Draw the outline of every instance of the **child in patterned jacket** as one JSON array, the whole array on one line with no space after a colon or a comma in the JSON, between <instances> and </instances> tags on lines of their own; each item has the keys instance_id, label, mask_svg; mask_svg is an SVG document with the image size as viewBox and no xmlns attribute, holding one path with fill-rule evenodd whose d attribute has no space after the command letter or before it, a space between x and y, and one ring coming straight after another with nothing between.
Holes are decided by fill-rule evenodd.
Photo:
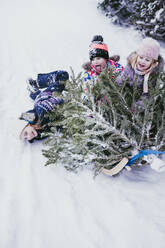
<instances>
[{"instance_id":1,"label":"child in patterned jacket","mask_svg":"<svg viewBox=\"0 0 165 248\"><path fill-rule=\"evenodd\" d=\"M68 72L59 70L60 71L49 72L51 73L38 74L37 79L38 80L33 80L32 78L28 79L28 88L30 92L30 98L35 101L34 102L34 108L23 113L21 115L19 119L27 121L28 123L23 129L20 135L21 140L26 140L31 141L35 138L36 139L40 139L40 135L43 130L46 130L49 119L48 120L47 114L51 112L54 108L56 106L60 104L64 103L62 96L56 96L55 97L54 92L62 93L65 87L65 81L69 79L69 75ZM44 89L43 91L40 89Z\"/></svg>"},{"instance_id":2,"label":"child in patterned jacket","mask_svg":"<svg viewBox=\"0 0 165 248\"><path fill-rule=\"evenodd\" d=\"M82 99L87 101L88 97L88 85L95 84L97 78L104 69L108 68L108 69L112 68L114 70L114 74L119 73L124 69L122 65L118 63L120 57L117 55L110 57L109 56L108 48L106 44L104 43L103 42L103 37L100 35L95 35L93 38L91 43L89 47L89 54L90 62L85 63L82 67L85 71L83 77L83 90Z\"/></svg>"}]
</instances>

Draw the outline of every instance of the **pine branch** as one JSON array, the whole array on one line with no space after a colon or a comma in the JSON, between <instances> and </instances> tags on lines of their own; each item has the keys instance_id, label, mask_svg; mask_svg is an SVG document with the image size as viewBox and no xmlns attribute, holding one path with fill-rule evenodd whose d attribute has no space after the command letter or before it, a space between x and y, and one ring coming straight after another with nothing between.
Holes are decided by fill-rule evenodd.
<instances>
[{"instance_id":1,"label":"pine branch","mask_svg":"<svg viewBox=\"0 0 165 248\"><path fill-rule=\"evenodd\" d=\"M140 94L139 90L136 86L130 87L129 82L125 81L122 86L116 85L115 78L113 71L103 71L97 81L88 86L89 90L88 101L84 102L81 98L82 90L82 82L81 73L76 77L72 69L71 80L67 82L64 96L65 104L58 106L50 116L51 122L49 124L51 131L44 134L49 136L45 143L47 148L43 150L44 156L48 159L46 165L53 164L62 164L67 170L76 171L85 167L94 169L95 174L98 174L101 168L111 168L124 157L130 158L133 151L152 148L161 149L165 148L165 101L165 76L165 72L157 80L155 86L150 85L149 92L151 93L149 98L142 97L138 98Z\"/></svg>"}]
</instances>

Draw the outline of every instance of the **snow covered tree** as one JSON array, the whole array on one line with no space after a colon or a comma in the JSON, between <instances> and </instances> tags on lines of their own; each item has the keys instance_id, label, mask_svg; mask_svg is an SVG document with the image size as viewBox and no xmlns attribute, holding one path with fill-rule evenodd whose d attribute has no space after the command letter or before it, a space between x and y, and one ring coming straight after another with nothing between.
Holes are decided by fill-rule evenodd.
<instances>
[{"instance_id":1,"label":"snow covered tree","mask_svg":"<svg viewBox=\"0 0 165 248\"><path fill-rule=\"evenodd\" d=\"M132 88L127 80L120 86L116 84L114 75L112 71L104 71L100 75L96 84L91 88L89 87L88 99L85 103L81 98L82 89L81 85L82 81L81 74L76 77L73 73L70 81L67 82L65 96L65 104L58 106L50 116L53 121L55 115L57 120L50 122L51 132L48 133L49 137L46 141L47 149L43 149L43 155L47 157L47 161L46 165L59 163L63 165L66 169L76 171L87 166L95 170L95 174L99 173L101 168L111 168L124 157L131 158L133 153L145 149L151 149L164 150L165 148L165 84L165 73L162 73L156 81L155 88L151 84L149 90L150 94L150 98L141 97L141 92L137 89L136 84ZM139 104L139 98L142 104Z\"/></svg>"},{"instance_id":2,"label":"snow covered tree","mask_svg":"<svg viewBox=\"0 0 165 248\"><path fill-rule=\"evenodd\" d=\"M128 0L112 0L114 1L107 0L103 0L98 3L98 8L102 10L114 23L122 25L132 25L137 29L141 31L144 36L150 36L156 39L164 41L165 39L165 2L162 0L144 0L146 1L140 0L136 1Z\"/></svg>"}]
</instances>

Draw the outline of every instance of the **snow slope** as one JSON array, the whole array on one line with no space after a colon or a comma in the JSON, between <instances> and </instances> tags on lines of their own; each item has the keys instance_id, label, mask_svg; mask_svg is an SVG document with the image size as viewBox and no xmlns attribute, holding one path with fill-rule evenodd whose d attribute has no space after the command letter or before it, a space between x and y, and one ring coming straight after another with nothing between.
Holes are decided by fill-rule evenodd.
<instances>
[{"instance_id":1,"label":"snow slope","mask_svg":"<svg viewBox=\"0 0 165 248\"><path fill-rule=\"evenodd\" d=\"M60 0L12 0L0 1L0 28L1 32L0 47L0 113L1 117L0 128L1 132L0 147L1 156L0 191L0 248L66 248L130 248L165 247L165 172L159 173L149 168L137 169L131 172L123 172L120 176L112 178L100 175L94 181L92 171L85 170L76 175L68 172L59 166L44 167L45 158L41 155L42 143L24 144L19 141L18 134L21 129L22 121L18 121L18 117L21 112L31 108L32 104L28 97L25 80L30 76L35 76L40 72L47 72L58 69L70 70L70 65L78 73L81 69L81 65L88 60L88 46L94 34L102 34L109 47L110 54L121 54L121 64L125 65L127 55L135 49L141 39L140 35L131 29L116 27L109 23L107 19L100 14L96 8L97 0ZM161 52L165 55L164 47Z\"/></svg>"}]
</instances>

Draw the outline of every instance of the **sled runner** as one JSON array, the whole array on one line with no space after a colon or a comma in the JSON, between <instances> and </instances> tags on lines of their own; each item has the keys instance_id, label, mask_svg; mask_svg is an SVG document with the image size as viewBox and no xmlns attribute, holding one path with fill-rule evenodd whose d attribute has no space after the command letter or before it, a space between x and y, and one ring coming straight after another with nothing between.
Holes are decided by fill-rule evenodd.
<instances>
[{"instance_id":1,"label":"sled runner","mask_svg":"<svg viewBox=\"0 0 165 248\"><path fill-rule=\"evenodd\" d=\"M102 174L103 172L103 174L112 176L118 174L124 167L128 168L127 167L126 164L128 163L128 159L124 157L118 164L111 169L107 169L103 168L101 171ZM130 169L130 167L128 167L129 171Z\"/></svg>"},{"instance_id":2,"label":"sled runner","mask_svg":"<svg viewBox=\"0 0 165 248\"><path fill-rule=\"evenodd\" d=\"M111 169L107 169L103 168L101 171L103 174L112 176L117 174L124 168L128 170L131 170L131 165L137 161L140 158L144 156L153 155L155 155L155 157L159 156L157 155L165 154L165 152L161 151L153 150L141 150L138 154L134 155L129 161L128 159L124 157L120 162ZM159 165L155 166L157 165L152 165L151 168L156 169L154 170L160 171L164 169L165 167L165 162L159 158L154 158L157 159L157 164L159 163Z\"/></svg>"}]
</instances>

